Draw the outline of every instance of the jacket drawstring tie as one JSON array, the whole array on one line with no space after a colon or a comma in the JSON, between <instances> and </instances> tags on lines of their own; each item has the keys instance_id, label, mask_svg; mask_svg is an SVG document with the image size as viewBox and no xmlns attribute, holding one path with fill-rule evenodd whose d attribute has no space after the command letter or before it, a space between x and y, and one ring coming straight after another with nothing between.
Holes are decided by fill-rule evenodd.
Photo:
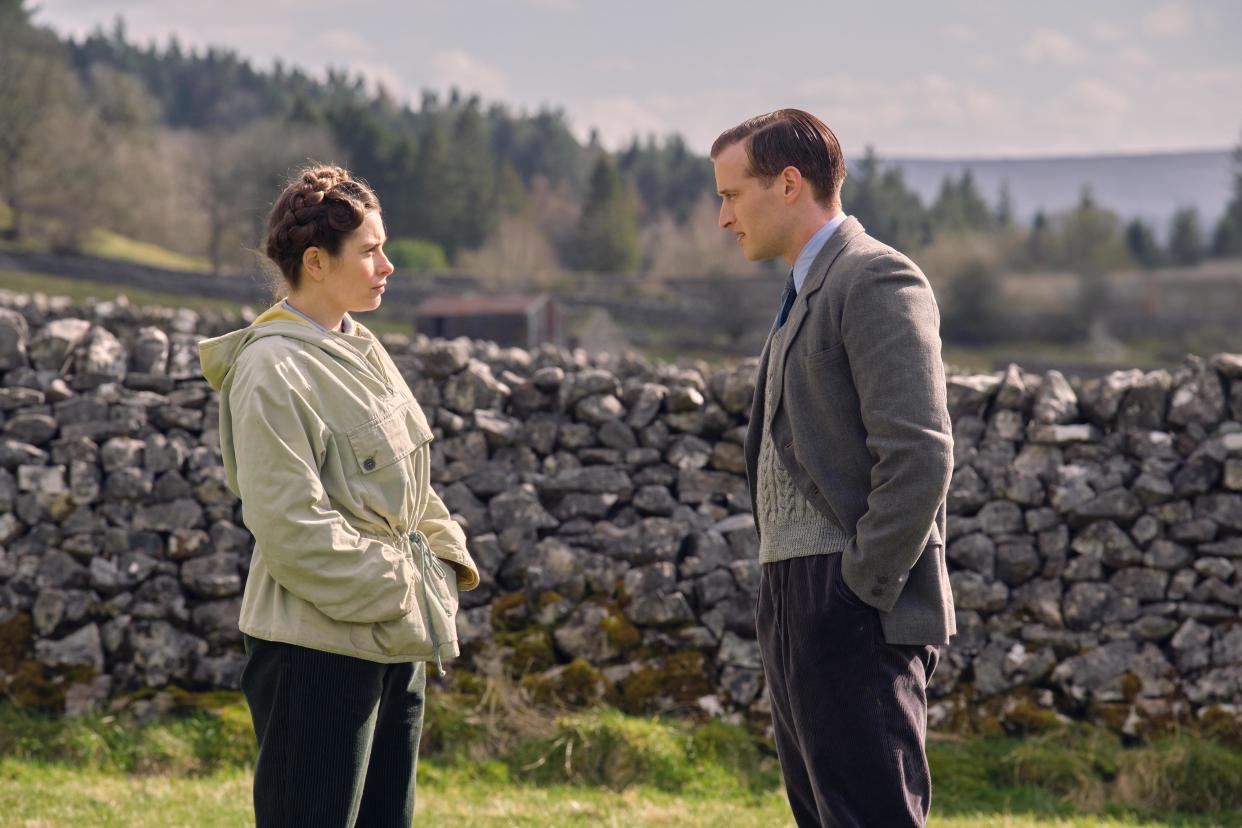
<instances>
[{"instance_id":1,"label":"jacket drawstring tie","mask_svg":"<svg viewBox=\"0 0 1242 828\"><path fill-rule=\"evenodd\" d=\"M414 531L409 534L409 538L418 551L424 602L424 607L429 608L432 598L428 589L429 568L438 566L422 531ZM436 667L440 678L447 674L442 665L439 636L433 619L428 611L426 619L432 642Z\"/></svg>"}]
</instances>

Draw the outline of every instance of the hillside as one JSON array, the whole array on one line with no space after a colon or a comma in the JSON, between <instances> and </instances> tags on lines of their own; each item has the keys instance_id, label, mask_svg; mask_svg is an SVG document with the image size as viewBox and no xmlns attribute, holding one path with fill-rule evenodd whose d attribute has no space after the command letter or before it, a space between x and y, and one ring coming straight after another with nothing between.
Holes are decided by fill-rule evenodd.
<instances>
[{"instance_id":1,"label":"hillside","mask_svg":"<svg viewBox=\"0 0 1242 828\"><path fill-rule=\"evenodd\" d=\"M927 204L934 203L945 176L957 177L969 169L980 192L991 202L995 202L1003 182L1008 182L1016 216L1023 223L1029 222L1038 210L1050 213L1071 209L1077 202L1084 186L1089 186L1097 202L1119 214L1124 219L1141 218L1154 226L1161 237L1166 237L1173 213L1180 207L1194 206L1207 227L1214 226L1223 213L1230 196L1232 177L1231 153L1227 150L1137 155L1093 156L1014 159L927 159L905 158L881 159L885 167L901 167L906 184Z\"/></svg>"}]
</instances>

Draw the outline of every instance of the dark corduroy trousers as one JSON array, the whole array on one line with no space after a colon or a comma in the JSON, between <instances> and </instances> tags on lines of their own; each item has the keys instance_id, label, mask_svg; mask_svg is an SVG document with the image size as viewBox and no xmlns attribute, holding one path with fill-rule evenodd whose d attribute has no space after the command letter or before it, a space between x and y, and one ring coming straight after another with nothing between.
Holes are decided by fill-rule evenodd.
<instances>
[{"instance_id":1,"label":"dark corduroy trousers","mask_svg":"<svg viewBox=\"0 0 1242 828\"><path fill-rule=\"evenodd\" d=\"M890 645L884 641L878 610L861 601L840 578L840 554L798 557L762 565L757 611L757 632L772 709L775 739L790 804L798 825L838 828L899 828L925 825L931 798L931 783L925 750L926 718L926 686L938 662L939 650L931 645Z\"/></svg>"},{"instance_id":2,"label":"dark corduroy trousers","mask_svg":"<svg viewBox=\"0 0 1242 828\"><path fill-rule=\"evenodd\" d=\"M259 745L254 782L254 802L257 828L293 827L338 828L410 828L414 815L416 765L423 718L426 675L425 663L383 664L245 635L244 643L248 658L242 674L242 686L252 717Z\"/></svg>"}]
</instances>

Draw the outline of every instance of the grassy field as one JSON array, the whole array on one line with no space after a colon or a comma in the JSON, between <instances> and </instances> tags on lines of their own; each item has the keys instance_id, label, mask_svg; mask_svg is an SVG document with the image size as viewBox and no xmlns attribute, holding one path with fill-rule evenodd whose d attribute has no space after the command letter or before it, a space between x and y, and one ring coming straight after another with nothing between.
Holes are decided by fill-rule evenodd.
<instances>
[{"instance_id":1,"label":"grassy field","mask_svg":"<svg viewBox=\"0 0 1242 828\"><path fill-rule=\"evenodd\" d=\"M151 291L128 287L121 289L112 285L44 274L4 270L0 270L0 289L21 293L41 292L46 295L66 297L77 304L92 301L111 301L123 295L134 306L153 305L163 307L187 307L197 311L212 310L231 312L239 312L243 305L228 301L167 292Z\"/></svg>"},{"instance_id":2,"label":"grassy field","mask_svg":"<svg viewBox=\"0 0 1242 828\"><path fill-rule=\"evenodd\" d=\"M459 826L792 826L771 749L743 728L722 723L634 717L607 710L556 714L502 701L486 692L473 698L440 696L429 710L419 774L418 822ZM250 826L252 733L246 708L235 694L180 695L180 708L142 724L125 712L63 720L0 705L0 824L19 826ZM928 747L935 782L932 825L942 828L981 828L985 826L1242 826L1242 751L1190 733L1127 749L1112 734L1088 725L1077 725L1040 735L982 739L934 738Z\"/></svg>"},{"instance_id":3,"label":"grassy field","mask_svg":"<svg viewBox=\"0 0 1242 828\"><path fill-rule=\"evenodd\" d=\"M206 258L179 253L157 245L132 239L108 230L96 228L86 233L79 252L88 255L162 268L203 273L210 272L211 264ZM18 243L0 238L0 250L46 251L51 247L46 238L28 236ZM0 205L0 231L7 230L11 225L11 215L4 205Z\"/></svg>"},{"instance_id":4,"label":"grassy field","mask_svg":"<svg viewBox=\"0 0 1242 828\"><path fill-rule=\"evenodd\" d=\"M107 284L36 273L0 270L0 289L21 293L41 292L49 296L64 296L77 303L105 300L112 301L123 294L133 306L184 307L197 311L212 310L224 312L240 312L244 305L233 302L184 294L129 288L120 289ZM378 334L392 333L413 334L413 327L408 324L363 316L361 321ZM258 312L265 308L253 308Z\"/></svg>"},{"instance_id":5,"label":"grassy field","mask_svg":"<svg viewBox=\"0 0 1242 828\"><path fill-rule=\"evenodd\" d=\"M90 232L83 246L82 252L88 255L175 270L206 273L211 271L211 264L207 259L183 254L152 244L135 240L107 230L95 229Z\"/></svg>"}]
</instances>

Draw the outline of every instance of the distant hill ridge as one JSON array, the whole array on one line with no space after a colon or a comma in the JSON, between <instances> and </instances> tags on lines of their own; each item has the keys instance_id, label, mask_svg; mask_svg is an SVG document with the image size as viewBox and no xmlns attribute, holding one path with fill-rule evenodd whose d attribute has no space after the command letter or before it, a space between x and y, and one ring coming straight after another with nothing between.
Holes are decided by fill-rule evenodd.
<instances>
[{"instance_id":1,"label":"distant hill ridge","mask_svg":"<svg viewBox=\"0 0 1242 828\"><path fill-rule=\"evenodd\" d=\"M1205 231L1209 234L1223 213L1230 196L1234 173L1231 149L1127 155L1074 156L1037 158L955 159L879 158L883 167L901 167L907 185L918 193L926 205L934 202L945 175L959 176L969 168L980 192L991 203L996 203L1003 182L1008 182L1015 216L1023 222L1030 222L1039 209L1051 214L1076 205L1085 186L1089 186L1095 200L1128 220L1138 217L1152 224L1162 238L1166 237L1173 213L1181 207L1192 206L1198 209Z\"/></svg>"}]
</instances>

